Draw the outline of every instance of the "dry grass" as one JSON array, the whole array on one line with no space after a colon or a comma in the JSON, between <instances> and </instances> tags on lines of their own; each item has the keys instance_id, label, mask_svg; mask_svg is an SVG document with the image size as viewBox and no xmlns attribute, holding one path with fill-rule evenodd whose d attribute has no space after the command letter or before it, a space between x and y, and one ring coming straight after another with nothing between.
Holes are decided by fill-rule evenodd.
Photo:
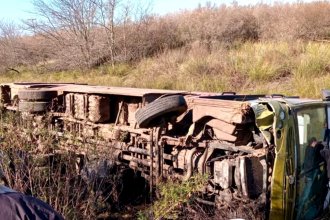
<instances>
[{"instance_id":1,"label":"dry grass","mask_svg":"<svg viewBox=\"0 0 330 220\"><path fill-rule=\"evenodd\" d=\"M320 97L320 89L330 88L330 47L330 43L294 41L296 42L274 42L244 43L228 49L224 48L209 52L205 46L195 42L188 48L167 51L153 58L147 58L135 64L118 64L113 68L105 66L85 72L73 71L48 72L39 67L33 70L22 67L20 73L12 72L2 75L0 82L21 82L25 81L42 82L65 82L86 83L94 85L123 86L169 89L177 89L191 91L208 91L212 92L235 91L241 93L282 93L288 95L296 95L313 98Z\"/></svg>"},{"instance_id":2,"label":"dry grass","mask_svg":"<svg viewBox=\"0 0 330 220\"><path fill-rule=\"evenodd\" d=\"M15 190L26 194L34 196L48 203L67 219L98 219L99 213L109 217L111 213L119 210L124 202L122 199L125 192L124 181L127 176L114 166L109 166L105 168L104 163L109 156L94 145L78 141L72 136L72 144L66 144L67 140L61 141L59 137L54 132L50 132L47 128L49 122L47 118L43 117L38 123L30 116L17 113L5 112L0 111L0 143L1 147L0 170L0 181ZM99 164L103 165L103 172L107 172L107 177L100 177L94 172L99 172ZM82 148L86 151L86 155L76 153ZM134 190L138 190L139 186L135 186ZM99 161L94 161L96 157ZM133 201L135 197L131 197Z\"/></svg>"}]
</instances>

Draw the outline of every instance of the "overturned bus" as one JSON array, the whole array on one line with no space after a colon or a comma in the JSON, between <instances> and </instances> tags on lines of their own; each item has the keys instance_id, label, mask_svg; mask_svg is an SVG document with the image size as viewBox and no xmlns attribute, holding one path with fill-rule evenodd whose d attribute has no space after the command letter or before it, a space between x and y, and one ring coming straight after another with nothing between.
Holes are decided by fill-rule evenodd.
<instances>
[{"instance_id":1,"label":"overturned bus","mask_svg":"<svg viewBox=\"0 0 330 220\"><path fill-rule=\"evenodd\" d=\"M238 95L234 93L206 93L179 91L96 86L72 84L28 83L9 83L0 85L0 101L3 111L17 111L23 120L27 118L34 120L36 125L45 117L49 118L47 128L57 134L60 142L73 145L80 141L84 143L96 143L98 148L105 150L108 159L137 171L149 182L151 188L161 181L168 179L176 179L184 181L197 174L207 174L209 179L204 191L203 200L219 209L227 210L222 218L246 218L251 214L243 212L249 209L256 210L260 219L312 219L322 214L327 188L326 166L319 154L320 149L328 146L328 133L330 102L319 100L301 99L297 97L287 97L280 95ZM311 140L317 140L318 144L314 151L313 157L305 156ZM88 156L82 147L75 153L84 159L80 163L81 167L88 165L85 160ZM246 207L240 210L237 206Z\"/></svg>"}]
</instances>

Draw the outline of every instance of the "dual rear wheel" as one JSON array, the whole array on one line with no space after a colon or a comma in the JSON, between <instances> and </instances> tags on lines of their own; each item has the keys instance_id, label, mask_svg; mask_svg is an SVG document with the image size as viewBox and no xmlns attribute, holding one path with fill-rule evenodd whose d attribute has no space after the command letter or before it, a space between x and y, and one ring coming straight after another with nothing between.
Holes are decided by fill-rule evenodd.
<instances>
[{"instance_id":1,"label":"dual rear wheel","mask_svg":"<svg viewBox=\"0 0 330 220\"><path fill-rule=\"evenodd\" d=\"M53 98L57 97L57 91L52 90L34 89L26 89L18 91L18 96L19 100L18 109L20 112L37 113L46 112L51 106L51 102Z\"/></svg>"}]
</instances>

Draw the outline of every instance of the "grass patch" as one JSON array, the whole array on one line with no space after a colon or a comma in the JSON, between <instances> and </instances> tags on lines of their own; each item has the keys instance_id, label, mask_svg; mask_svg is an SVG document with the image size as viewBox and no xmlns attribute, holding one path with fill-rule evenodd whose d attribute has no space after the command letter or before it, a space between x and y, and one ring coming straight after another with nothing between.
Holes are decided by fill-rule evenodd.
<instances>
[{"instance_id":1,"label":"grass patch","mask_svg":"<svg viewBox=\"0 0 330 220\"><path fill-rule=\"evenodd\" d=\"M320 97L319 88L329 88L328 80L330 71L330 44L317 42L297 42L272 42L244 43L237 47L229 48L220 48L215 51L207 51L201 44L193 44L190 49L184 48L164 52L153 58L146 59L134 64L116 64L114 68L110 66L104 66L85 72L75 71L45 72L33 70L24 67L19 68L20 74L13 71L1 74L0 82L64 82L85 83L95 85L140 87L145 88L171 89L191 91L207 91L212 92L235 91L239 93L265 93L269 94L276 93L282 93L288 95L297 95L305 97Z\"/></svg>"},{"instance_id":2,"label":"grass patch","mask_svg":"<svg viewBox=\"0 0 330 220\"><path fill-rule=\"evenodd\" d=\"M311 43L306 44L304 49L304 53L300 54L301 55L297 57L296 69L294 73L296 77L304 78L309 78L322 77L322 75L327 74L330 72L328 68L329 68L330 62L330 44L313 43L309 42Z\"/></svg>"},{"instance_id":3,"label":"grass patch","mask_svg":"<svg viewBox=\"0 0 330 220\"><path fill-rule=\"evenodd\" d=\"M158 185L158 190L160 197L158 200L153 203L149 210L145 211L141 211L138 216L139 220L149 219L153 219L157 220L162 219L178 219L181 217L182 211L183 206L193 200L194 194L200 191L207 182L208 178L206 175L194 175L187 181L182 182L169 180L169 181L162 183Z\"/></svg>"}]
</instances>

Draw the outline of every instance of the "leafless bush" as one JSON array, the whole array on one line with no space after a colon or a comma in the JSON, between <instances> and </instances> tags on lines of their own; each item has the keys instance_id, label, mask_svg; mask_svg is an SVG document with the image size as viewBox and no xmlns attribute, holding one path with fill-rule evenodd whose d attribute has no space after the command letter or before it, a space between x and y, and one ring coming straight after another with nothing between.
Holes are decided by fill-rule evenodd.
<instances>
[{"instance_id":1,"label":"leafless bush","mask_svg":"<svg viewBox=\"0 0 330 220\"><path fill-rule=\"evenodd\" d=\"M86 143L73 143L74 137L68 143L59 140L56 134L46 129L48 126L47 117L38 122L35 121L40 119L26 115L23 120L18 114L14 114L0 113L1 156L0 165L1 171L0 176L4 183L10 187L20 192L35 196L50 204L56 210L69 219L94 219L100 214L109 214L111 210L120 210L123 204L131 204L137 197L137 193L141 193L136 189L139 183L132 170L117 166L112 161L109 155L113 155L108 150L105 152L90 144ZM135 183L135 187L130 186ZM81 153L83 150L85 154Z\"/></svg>"},{"instance_id":2,"label":"leafless bush","mask_svg":"<svg viewBox=\"0 0 330 220\"><path fill-rule=\"evenodd\" d=\"M297 3L287 4L278 3L273 5L260 4L255 6L223 5L217 6L209 4L194 10L160 16L150 15L150 9L148 5L139 7L133 1L119 0L89 0L83 1L65 0L51 0L52 4L43 0L34 0L35 12L46 19L30 19L26 21L27 27L33 35L23 37L14 25L2 22L0 26L0 63L3 71L7 68L13 69L22 65L34 65L37 69L50 70L83 69L92 68L109 63L113 66L116 63L136 61L165 52L170 49L183 47L188 48L197 43L210 52L217 50L225 45L229 46L239 42L265 40L283 41L291 40L322 40L330 38L330 18L328 14L330 7L330 2Z\"/></svg>"},{"instance_id":3,"label":"leafless bush","mask_svg":"<svg viewBox=\"0 0 330 220\"><path fill-rule=\"evenodd\" d=\"M127 50L129 55L128 60L138 60L142 58L149 57L159 53L161 53L168 49L171 49L179 47L183 45L179 35L179 31L177 25L173 20L169 19L164 19L156 17L148 17L142 22L133 26L130 35L127 36ZM122 40L119 45L118 49L121 48L124 42Z\"/></svg>"},{"instance_id":4,"label":"leafless bush","mask_svg":"<svg viewBox=\"0 0 330 220\"><path fill-rule=\"evenodd\" d=\"M0 71L14 70L15 66L16 66L22 62L24 62L23 56L20 53L24 47L24 46L20 40L20 36L21 36L20 32L18 28L14 23L6 21L1 21L0 24Z\"/></svg>"},{"instance_id":5,"label":"leafless bush","mask_svg":"<svg viewBox=\"0 0 330 220\"><path fill-rule=\"evenodd\" d=\"M38 69L38 67L46 64L50 62L54 53L54 48L51 42L47 41L46 39L39 35L28 36L23 34L23 28L14 23L9 21L0 21L0 73L9 72L19 73L21 68L27 66L33 66Z\"/></svg>"},{"instance_id":6,"label":"leafless bush","mask_svg":"<svg viewBox=\"0 0 330 220\"><path fill-rule=\"evenodd\" d=\"M297 38L312 40L316 40L330 37L330 19L329 15L330 7L330 2L316 2L312 4L299 4L297 7L297 12L294 14L298 17L295 19L299 20L299 28L297 31Z\"/></svg>"},{"instance_id":7,"label":"leafless bush","mask_svg":"<svg viewBox=\"0 0 330 220\"><path fill-rule=\"evenodd\" d=\"M222 26L223 30L221 32L220 40L227 42L242 41L242 42L247 41L251 41L258 40L259 36L259 29L257 21L257 19L252 13L249 9L241 8L243 9L237 8L233 8L230 16L226 17L221 26Z\"/></svg>"},{"instance_id":8,"label":"leafless bush","mask_svg":"<svg viewBox=\"0 0 330 220\"><path fill-rule=\"evenodd\" d=\"M330 7L329 2L316 2L314 3L306 3L284 4L275 4L274 6L262 5L257 6L254 10L254 14L258 19L260 26L260 35L263 40L295 40L300 39L309 40L324 39L329 38L330 26L330 22L328 14Z\"/></svg>"}]
</instances>

